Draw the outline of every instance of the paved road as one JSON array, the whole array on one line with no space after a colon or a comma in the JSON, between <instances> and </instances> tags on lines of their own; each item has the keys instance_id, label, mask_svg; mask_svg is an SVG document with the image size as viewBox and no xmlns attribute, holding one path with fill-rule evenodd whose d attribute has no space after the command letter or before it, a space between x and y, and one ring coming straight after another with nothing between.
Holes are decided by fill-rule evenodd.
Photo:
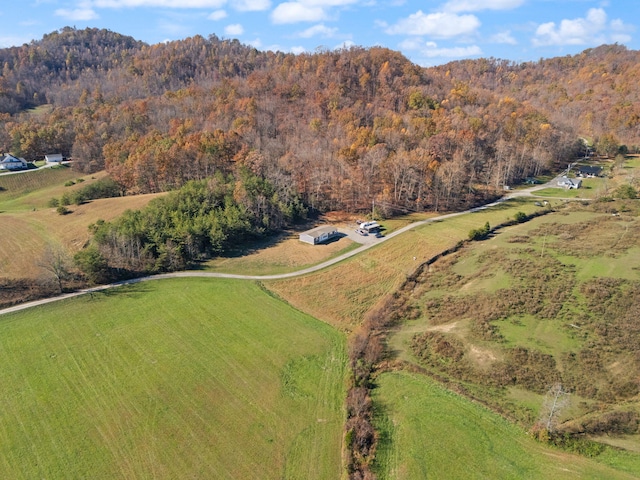
<instances>
[{"instance_id":1,"label":"paved road","mask_svg":"<svg viewBox=\"0 0 640 480\"><path fill-rule=\"evenodd\" d=\"M526 189L511 192L500 199L482 206L463 211L446 214L412 223L393 232L383 237L377 238L373 236L361 238L357 240L362 241L367 238L366 243L355 249L314 266L288 273L269 275L246 275L211 272L187 271L161 274L133 279L106 285L99 286L53 297L29 302L0 310L0 315L23 310L39 305L45 304L94 292L97 292L124 285L133 284L146 281L170 278L195 277L205 277L256 280L269 280L290 278L315 272L354 256L364 251L418 226L483 210L499 204L511 198L533 195L535 191L551 186L558 187L555 179L546 184L534 186Z\"/></svg>"}]
</instances>

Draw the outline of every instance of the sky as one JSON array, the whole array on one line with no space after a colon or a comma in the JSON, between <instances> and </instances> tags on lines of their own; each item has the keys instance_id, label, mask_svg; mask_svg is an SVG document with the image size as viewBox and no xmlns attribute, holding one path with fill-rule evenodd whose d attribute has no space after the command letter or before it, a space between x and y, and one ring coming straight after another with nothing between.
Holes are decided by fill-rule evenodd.
<instances>
[{"instance_id":1,"label":"sky","mask_svg":"<svg viewBox=\"0 0 640 480\"><path fill-rule=\"evenodd\" d=\"M426 67L469 58L491 57L519 62L576 54L588 48L604 44L618 43L634 50L640 49L640 0L280 0L1 0L0 5L0 21L4 27L0 32L0 48L21 45L67 26L79 28L104 28L151 44L201 35L206 38L212 34L225 39L234 39L258 49L298 53L360 46L365 47L382 46L401 52L413 62Z\"/></svg>"}]
</instances>

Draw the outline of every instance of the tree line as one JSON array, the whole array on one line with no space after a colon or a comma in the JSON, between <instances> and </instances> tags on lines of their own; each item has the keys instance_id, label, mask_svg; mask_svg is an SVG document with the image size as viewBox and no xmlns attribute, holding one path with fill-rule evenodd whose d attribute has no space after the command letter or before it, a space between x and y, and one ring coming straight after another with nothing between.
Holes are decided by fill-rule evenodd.
<instances>
[{"instance_id":1,"label":"tree line","mask_svg":"<svg viewBox=\"0 0 640 480\"><path fill-rule=\"evenodd\" d=\"M91 281L96 283L145 274L179 270L213 256L227 253L238 245L271 233L306 217L306 210L298 197L284 193L268 181L243 168L237 176L229 176L219 173L206 180L196 180L188 182L179 189L167 195L153 200L142 210L129 210L112 222L99 221L89 227L93 234L92 244L75 255L75 262Z\"/></svg>"}]
</instances>

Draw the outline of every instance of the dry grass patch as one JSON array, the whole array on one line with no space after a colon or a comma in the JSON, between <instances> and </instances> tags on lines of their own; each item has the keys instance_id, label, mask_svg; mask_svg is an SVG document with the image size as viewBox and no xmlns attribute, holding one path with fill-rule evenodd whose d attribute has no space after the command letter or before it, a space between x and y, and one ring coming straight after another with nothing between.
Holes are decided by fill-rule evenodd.
<instances>
[{"instance_id":1,"label":"dry grass patch","mask_svg":"<svg viewBox=\"0 0 640 480\"><path fill-rule=\"evenodd\" d=\"M13 213L7 212L0 214L2 225L2 242L0 242L0 264L3 277L12 279L23 278L36 278L42 274L42 269L36 265L48 244L61 245L72 255L83 247L90 239L88 226L100 219L111 220L122 214L126 209L141 209L157 194L95 200L79 206L69 206L72 213L65 215L58 215L55 210L50 208L33 211L24 211Z\"/></svg>"},{"instance_id":2,"label":"dry grass patch","mask_svg":"<svg viewBox=\"0 0 640 480\"><path fill-rule=\"evenodd\" d=\"M245 272L257 275L282 273L302 268L319 263L348 250L359 246L345 237L329 243L318 245L310 245L299 240L299 232L290 231L278 236L255 243L231 256L215 258L204 263L203 268L211 271L233 273Z\"/></svg>"}]
</instances>

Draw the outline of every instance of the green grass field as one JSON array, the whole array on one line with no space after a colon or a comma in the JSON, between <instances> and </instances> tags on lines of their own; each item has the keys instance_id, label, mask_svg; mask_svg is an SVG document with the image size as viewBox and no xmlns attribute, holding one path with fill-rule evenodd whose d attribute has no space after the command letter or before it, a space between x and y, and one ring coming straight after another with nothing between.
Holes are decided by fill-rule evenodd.
<instances>
[{"instance_id":1,"label":"green grass field","mask_svg":"<svg viewBox=\"0 0 640 480\"><path fill-rule=\"evenodd\" d=\"M378 387L373 392L377 407L376 424L381 433L381 441L377 455L376 468L380 479L601 479L609 480L634 478L633 469L640 466L637 461L625 463L624 455L609 451L602 461L626 471L618 470L592 460L538 444L523 431L487 409L447 390L427 377L402 372L382 374L378 379Z\"/></svg>"},{"instance_id":2,"label":"green grass field","mask_svg":"<svg viewBox=\"0 0 640 480\"><path fill-rule=\"evenodd\" d=\"M284 304L251 282L193 279L176 279L141 283L0 317L0 384L0 477L10 479L57 478L127 479L224 478L299 478L338 479L341 474L341 447L345 385L345 338L332 328Z\"/></svg>"}]
</instances>

